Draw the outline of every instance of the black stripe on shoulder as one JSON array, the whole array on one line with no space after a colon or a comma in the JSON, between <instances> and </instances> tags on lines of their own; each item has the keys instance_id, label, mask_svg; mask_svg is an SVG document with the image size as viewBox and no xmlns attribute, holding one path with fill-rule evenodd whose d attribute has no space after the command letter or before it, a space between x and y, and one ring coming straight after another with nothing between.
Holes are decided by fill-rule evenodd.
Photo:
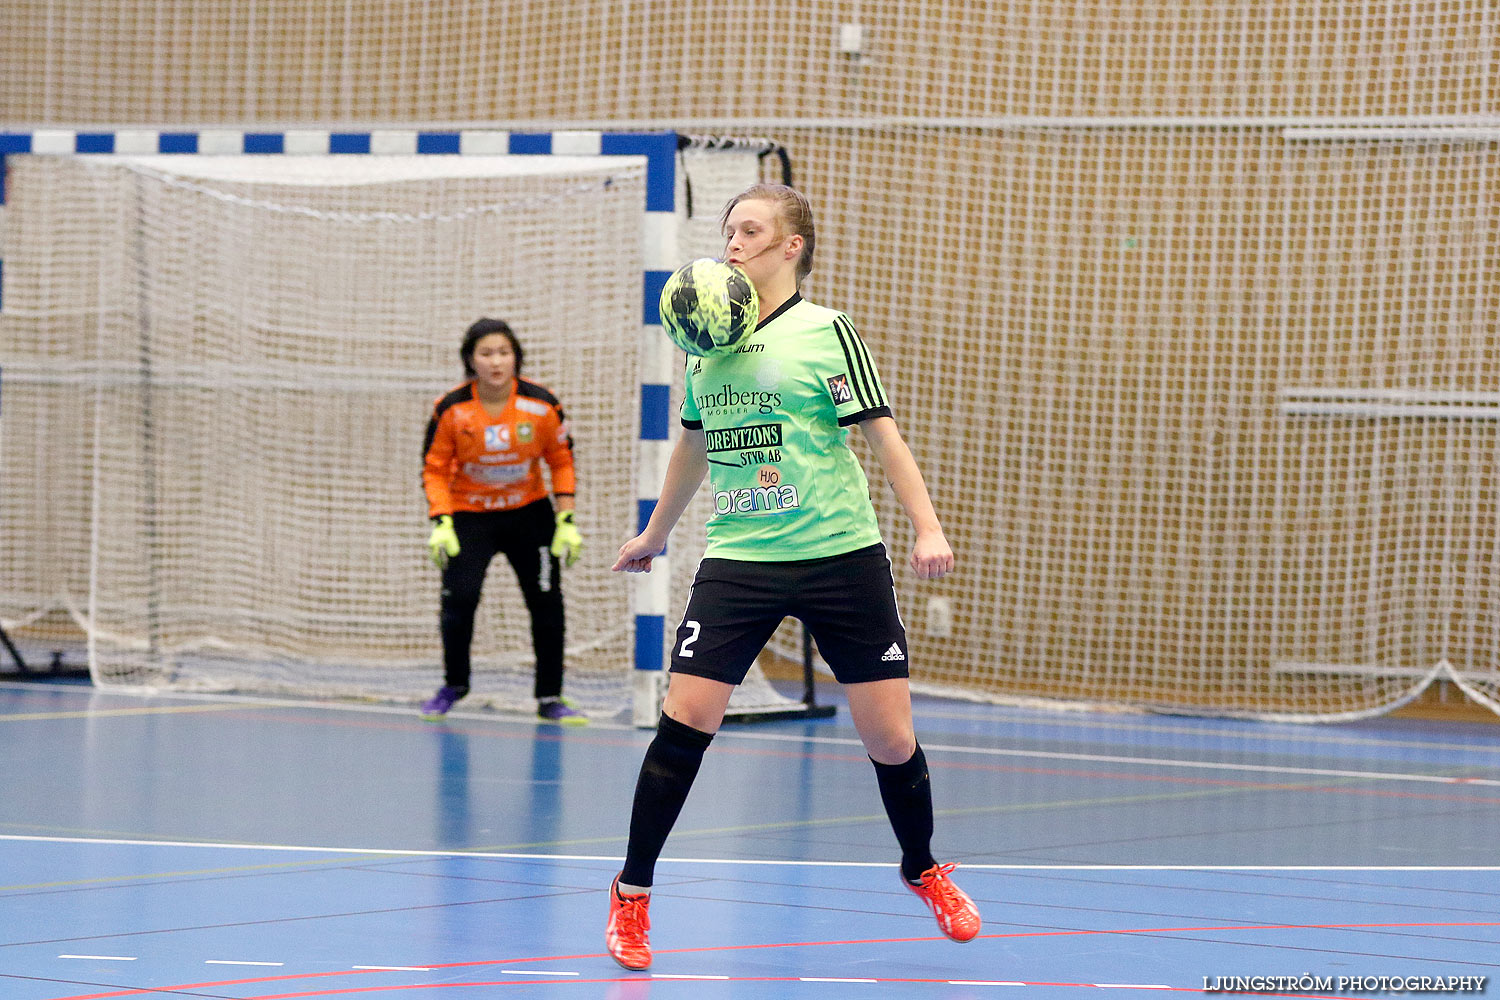
<instances>
[{"instance_id":1,"label":"black stripe on shoulder","mask_svg":"<svg viewBox=\"0 0 1500 1000\"><path fill-rule=\"evenodd\" d=\"M455 405L474 399L473 383L469 382L457 387L447 393L436 402L433 415L434 419L440 419L445 411Z\"/></svg>"},{"instance_id":2,"label":"black stripe on shoulder","mask_svg":"<svg viewBox=\"0 0 1500 1000\"><path fill-rule=\"evenodd\" d=\"M862 408L867 409L881 405L883 401L874 387L868 365L868 357L861 340L851 324L844 316L835 317L833 326L848 367L849 380L855 396Z\"/></svg>"},{"instance_id":3,"label":"black stripe on shoulder","mask_svg":"<svg viewBox=\"0 0 1500 1000\"><path fill-rule=\"evenodd\" d=\"M875 365L864 342L849 320L845 317L843 321L847 324L857 347L857 351L867 371L870 391L877 405L884 405L888 403L879 380Z\"/></svg>"},{"instance_id":4,"label":"black stripe on shoulder","mask_svg":"<svg viewBox=\"0 0 1500 1000\"><path fill-rule=\"evenodd\" d=\"M853 359L850 353L849 346L844 337L841 329L835 320L834 327L835 336L843 353L845 359L846 374L851 384L851 389L858 393L860 386L854 375L855 368ZM859 395L859 401L862 406L869 405L861 392Z\"/></svg>"},{"instance_id":5,"label":"black stripe on shoulder","mask_svg":"<svg viewBox=\"0 0 1500 1000\"><path fill-rule=\"evenodd\" d=\"M447 393L435 403L433 414L429 421L425 434L422 452L424 459L431 450L439 422L446 411L452 407L461 403L469 401L473 398L473 388L472 383L466 383Z\"/></svg>"},{"instance_id":6,"label":"black stripe on shoulder","mask_svg":"<svg viewBox=\"0 0 1500 1000\"><path fill-rule=\"evenodd\" d=\"M539 383L518 377L516 394L520 396L537 399L547 403L557 409L561 410L560 400L547 388Z\"/></svg>"}]
</instances>

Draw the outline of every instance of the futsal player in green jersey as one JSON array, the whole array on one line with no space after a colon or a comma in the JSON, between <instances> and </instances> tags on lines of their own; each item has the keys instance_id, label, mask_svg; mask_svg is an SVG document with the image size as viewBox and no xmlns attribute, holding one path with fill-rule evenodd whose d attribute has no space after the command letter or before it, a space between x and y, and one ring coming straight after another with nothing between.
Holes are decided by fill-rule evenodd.
<instances>
[{"instance_id":1,"label":"futsal player in green jersey","mask_svg":"<svg viewBox=\"0 0 1500 1000\"><path fill-rule=\"evenodd\" d=\"M845 441L851 425L862 431L916 532L909 563L920 579L937 578L955 565L919 469L895 422L874 363L847 316L801 299L798 288L812 266L816 235L811 208L803 195L784 185L755 185L730 200L722 217L726 259L754 281L760 304L759 325L733 352L689 360L681 419L684 430L670 458L661 495L644 531L621 547L614 571L646 572L707 474L711 480L715 510L707 525L707 546L676 636L662 718L643 762L635 793L625 865L611 887L606 942L611 956L626 969L645 969L651 962L648 907L655 865L737 684L785 616L802 619L845 692L854 724L874 765L880 794L900 847L902 881L930 907L947 937L967 942L981 930L979 911L931 855L933 811L928 768L914 734L904 627L897 610L892 573L860 463Z\"/></svg>"}]
</instances>

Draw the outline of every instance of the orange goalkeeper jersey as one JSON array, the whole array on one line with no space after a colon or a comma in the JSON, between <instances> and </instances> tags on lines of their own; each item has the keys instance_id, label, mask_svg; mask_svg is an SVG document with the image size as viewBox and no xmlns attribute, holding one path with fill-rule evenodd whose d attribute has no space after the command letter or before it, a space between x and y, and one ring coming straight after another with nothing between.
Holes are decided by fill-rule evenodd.
<instances>
[{"instance_id":1,"label":"orange goalkeeper jersey","mask_svg":"<svg viewBox=\"0 0 1500 1000\"><path fill-rule=\"evenodd\" d=\"M518 377L503 409L492 416L476 395L472 380L438 398L425 435L423 482L431 517L462 511L510 510L548 496L539 465L544 460L549 467L553 494L572 495L575 489L572 443L565 415L557 398L543 385Z\"/></svg>"}]
</instances>

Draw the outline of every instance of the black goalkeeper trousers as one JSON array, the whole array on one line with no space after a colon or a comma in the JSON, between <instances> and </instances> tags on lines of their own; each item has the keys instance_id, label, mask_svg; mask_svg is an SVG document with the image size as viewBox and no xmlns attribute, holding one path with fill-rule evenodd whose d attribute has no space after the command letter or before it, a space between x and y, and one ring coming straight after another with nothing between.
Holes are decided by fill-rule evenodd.
<instances>
[{"instance_id":1,"label":"black goalkeeper trousers","mask_svg":"<svg viewBox=\"0 0 1500 1000\"><path fill-rule=\"evenodd\" d=\"M440 628L444 650L445 685L468 689L471 676L471 648L476 614L489 565L496 554L504 553L515 574L531 618L532 641L536 660L534 695L539 698L558 697L562 690L565 622L559 561L548 552L555 525L551 500L544 499L512 511L454 512L453 522L460 546L459 554L451 558L442 575Z\"/></svg>"}]
</instances>

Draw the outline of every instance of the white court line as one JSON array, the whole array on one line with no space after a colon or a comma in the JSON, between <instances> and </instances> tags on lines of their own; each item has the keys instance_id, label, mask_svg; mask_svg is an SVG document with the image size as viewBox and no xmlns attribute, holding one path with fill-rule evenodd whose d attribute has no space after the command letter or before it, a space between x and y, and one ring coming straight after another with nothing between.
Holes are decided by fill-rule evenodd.
<instances>
[{"instance_id":1,"label":"white court line","mask_svg":"<svg viewBox=\"0 0 1500 1000\"><path fill-rule=\"evenodd\" d=\"M501 974L533 976L557 976L564 977L581 975L580 973L571 971L550 971L528 970L505 969L500 970Z\"/></svg>"},{"instance_id":2,"label":"white court line","mask_svg":"<svg viewBox=\"0 0 1500 1000\"><path fill-rule=\"evenodd\" d=\"M947 984L956 985L979 986L1023 986L1027 984L1021 982L1009 981L984 981L962 980L949 980Z\"/></svg>"},{"instance_id":3,"label":"white court line","mask_svg":"<svg viewBox=\"0 0 1500 1000\"><path fill-rule=\"evenodd\" d=\"M430 967L406 967L374 966L356 965L351 967L352 970L365 971L433 971Z\"/></svg>"},{"instance_id":4,"label":"white court line","mask_svg":"<svg viewBox=\"0 0 1500 1000\"><path fill-rule=\"evenodd\" d=\"M810 977L799 977L799 981L813 983L850 983L871 984L879 982L875 979L861 978L832 978Z\"/></svg>"},{"instance_id":5,"label":"white court line","mask_svg":"<svg viewBox=\"0 0 1500 1000\"><path fill-rule=\"evenodd\" d=\"M622 855L583 855L415 850L318 846L62 837L0 834L0 841L87 844L103 846L131 846L338 854L365 856L448 858L470 857L491 860L597 862L620 863ZM1182 864L1132 865L1124 864L1004 864L963 862L966 870L1023 871L1196 871L1329 872L1333 871L1366 872L1500 872L1500 865L1204 865ZM683 865L732 865L778 867L834 868L838 867L888 869L891 862L714 858L662 858L659 863Z\"/></svg>"},{"instance_id":6,"label":"white court line","mask_svg":"<svg viewBox=\"0 0 1500 1000\"><path fill-rule=\"evenodd\" d=\"M704 975L652 973L650 978L657 979L690 980L707 980L726 981L731 978L726 975Z\"/></svg>"},{"instance_id":7,"label":"white court line","mask_svg":"<svg viewBox=\"0 0 1500 1000\"><path fill-rule=\"evenodd\" d=\"M60 959L92 960L95 961L136 961L138 957L111 956L62 954L57 956Z\"/></svg>"},{"instance_id":8,"label":"white court line","mask_svg":"<svg viewBox=\"0 0 1500 1000\"><path fill-rule=\"evenodd\" d=\"M1222 736L1274 744L1286 741L1361 747L1421 748L1425 750L1462 750L1471 753L1500 753L1500 747L1474 747L1468 744L1381 739L1370 736L1334 736L1312 729L1308 723L1264 723L1268 726L1308 727L1307 732L1254 733L1204 726L1218 717L1205 717L1202 723L1166 724L1128 723L1105 720L1098 709L1037 709L964 700L965 705L994 709L1005 723L1032 724L1110 730L1139 730L1143 732ZM406 705L356 705L349 703L238 694L204 694L193 691L169 691L146 688L112 688L106 693L126 699L172 699L187 702L226 702L256 708L290 708L337 712L357 712L413 718L414 709ZM534 727L535 720L518 712L452 711L449 717L488 723ZM721 730L722 739L753 738L789 742L805 742L805 736L777 735ZM643 732L638 727L601 718L591 718L589 730L635 733ZM972 719L975 715L918 708L915 717ZM1166 717L1142 711L1115 712L1115 717L1151 718L1166 723ZM32 691L37 686L25 681L0 681L0 687ZM1254 726L1258 721L1230 718L1226 722Z\"/></svg>"},{"instance_id":9,"label":"white court line","mask_svg":"<svg viewBox=\"0 0 1500 1000\"><path fill-rule=\"evenodd\" d=\"M924 751L986 756L1069 761L1087 763L1107 763L1231 772L1417 782L1500 787L1500 779L1461 777L1403 772L1366 771L1232 763L1228 762L1025 750L940 744L930 744L923 742ZM799 736L794 739L802 743L857 747L863 747L858 739L806 736ZM782 742L790 739L785 735L735 732L734 736L742 739Z\"/></svg>"},{"instance_id":10,"label":"white court line","mask_svg":"<svg viewBox=\"0 0 1500 1000\"><path fill-rule=\"evenodd\" d=\"M1038 728L1102 731L1140 732L1165 735L1202 735L1231 739L1237 742L1287 743L1396 749L1451 750L1469 753L1500 754L1500 743L1490 746L1478 746L1468 743L1331 735L1325 732L1308 730L1306 723L1258 723L1253 720L1232 719L1226 721L1247 726L1244 730L1205 725L1213 719L1205 718L1197 724L1181 720L1175 725L1160 715L1150 715L1154 722L1120 722L1091 717L1098 714L1091 711L1055 712L1044 710L1007 710L1006 707L977 703L976 708L996 709L993 719L970 713L919 708L915 710L916 719L952 719L990 723L997 721L1008 727L1019 726ZM1247 727L1258 725L1293 727L1301 731L1258 732ZM1149 713L1128 713L1138 718L1145 718Z\"/></svg>"},{"instance_id":11,"label":"white court line","mask_svg":"<svg viewBox=\"0 0 1500 1000\"><path fill-rule=\"evenodd\" d=\"M1267 733L1229 731L1204 727L1160 726L1114 722L1092 717L1101 714L1094 710L1030 710L1009 705L975 702L966 704L996 709L1007 724L1014 723L1079 727L1093 729L1119 729L1197 735L1231 735L1236 739L1274 743L1291 741L1343 745L1456 750L1500 753L1500 744L1493 748L1459 744L1337 736L1309 729L1304 733L1282 731ZM216 694L128 688L112 688L104 694L137 700L154 699L198 701L241 704L251 708L272 707L388 715L415 718L413 707L401 705L370 705L250 695ZM785 734L751 733L723 729L718 736L726 741L741 738L793 743L821 741L856 747L863 746L858 740ZM526 714L499 711L453 711L448 714L453 718L535 728L535 720ZM590 730L642 733L636 726L595 717L590 721ZM34 684L21 681L0 681L0 687L33 690ZM924 713L919 709L916 714L967 719L968 715L937 712ZM1166 721L1163 716L1133 711L1124 714L1139 718L1150 717ZM1291 727L1309 726L1305 723L1268 722L1264 725ZM979 748L956 746L943 748L955 752L976 752ZM1232 723L1257 724L1256 720L1228 719ZM1142 758L1149 763L1170 763L1162 759ZM1012 751L1023 756L1032 752Z\"/></svg>"},{"instance_id":12,"label":"white court line","mask_svg":"<svg viewBox=\"0 0 1500 1000\"><path fill-rule=\"evenodd\" d=\"M280 962L252 961L228 960L205 960L204 964L235 966L278 967L282 967L286 963Z\"/></svg>"}]
</instances>

